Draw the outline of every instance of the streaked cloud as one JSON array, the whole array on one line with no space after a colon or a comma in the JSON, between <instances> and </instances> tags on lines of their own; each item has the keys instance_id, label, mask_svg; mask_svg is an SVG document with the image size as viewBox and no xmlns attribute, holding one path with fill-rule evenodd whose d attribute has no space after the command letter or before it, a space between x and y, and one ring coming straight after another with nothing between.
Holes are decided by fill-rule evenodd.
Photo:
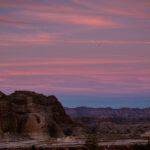
<instances>
[{"instance_id":1,"label":"streaked cloud","mask_svg":"<svg viewBox=\"0 0 150 150\"><path fill-rule=\"evenodd\" d=\"M92 16L88 15L71 14L54 13L44 12L27 11L24 11L23 13L24 15L28 15L28 16L40 19L42 22L42 20L46 22L50 22L63 23L79 25L88 26L99 27L108 28L121 27L121 25L112 21L105 19L101 17Z\"/></svg>"},{"instance_id":2,"label":"streaked cloud","mask_svg":"<svg viewBox=\"0 0 150 150\"><path fill-rule=\"evenodd\" d=\"M35 45L48 45L52 44L52 39L53 39L51 35L49 34L43 33L33 34L29 34L23 33L25 34L3 34L2 38L1 36L0 38L0 42L1 40L0 45L1 47L5 47L6 45L6 47L19 46Z\"/></svg>"},{"instance_id":3,"label":"streaked cloud","mask_svg":"<svg viewBox=\"0 0 150 150\"><path fill-rule=\"evenodd\" d=\"M56 58L54 59L48 59L50 60L42 59L37 59L37 61L31 62L9 63L2 63L1 62L0 67L14 67L33 66L31 67L38 66L50 66L57 65L62 66L67 65L71 66L72 65L93 65L110 64L129 64L146 63L150 63L150 60L142 59L144 60L115 60L111 59L113 60L107 59L87 59L83 58L85 59L73 58Z\"/></svg>"},{"instance_id":4,"label":"streaked cloud","mask_svg":"<svg viewBox=\"0 0 150 150\"><path fill-rule=\"evenodd\" d=\"M140 45L150 45L150 41L87 41L87 43L96 44L124 44L122 45L127 44Z\"/></svg>"},{"instance_id":5,"label":"streaked cloud","mask_svg":"<svg viewBox=\"0 0 150 150\"><path fill-rule=\"evenodd\" d=\"M71 0L71 1L80 5L88 8L95 11L95 12L99 12L100 14L107 15L107 14L111 15L124 16L136 18L142 18L147 19L145 18L150 18L150 13L145 12L146 9L148 9L149 3L147 0L139 1L138 2L134 0L130 0L125 1L115 0L111 2L106 0L107 1L103 0L100 1L96 0L92 1L88 0ZM129 5L130 3L130 7Z\"/></svg>"},{"instance_id":6,"label":"streaked cloud","mask_svg":"<svg viewBox=\"0 0 150 150\"><path fill-rule=\"evenodd\" d=\"M124 11L122 10L117 9L119 10L115 9L104 9L103 11L106 13L114 15L123 16L133 17L138 18L146 18L144 19L150 18L150 14L149 14L142 12L139 11L134 9Z\"/></svg>"}]
</instances>

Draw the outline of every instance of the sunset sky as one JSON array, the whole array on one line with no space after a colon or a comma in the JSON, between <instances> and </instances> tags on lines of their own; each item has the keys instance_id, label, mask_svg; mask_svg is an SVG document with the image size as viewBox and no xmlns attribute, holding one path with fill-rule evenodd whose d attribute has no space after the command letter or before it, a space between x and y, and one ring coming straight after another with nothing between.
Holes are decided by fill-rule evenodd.
<instances>
[{"instance_id":1,"label":"sunset sky","mask_svg":"<svg viewBox=\"0 0 150 150\"><path fill-rule=\"evenodd\" d=\"M150 0L0 0L0 90L8 94L16 90L31 90L48 95L52 94L57 96L64 106L71 107L81 106L100 107L150 107Z\"/></svg>"}]
</instances>

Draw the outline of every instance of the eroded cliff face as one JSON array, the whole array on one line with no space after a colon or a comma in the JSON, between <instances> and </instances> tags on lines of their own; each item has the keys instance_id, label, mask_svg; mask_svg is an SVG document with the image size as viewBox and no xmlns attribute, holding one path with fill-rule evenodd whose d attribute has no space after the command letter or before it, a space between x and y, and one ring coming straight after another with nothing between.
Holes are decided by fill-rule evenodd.
<instances>
[{"instance_id":1,"label":"eroded cliff face","mask_svg":"<svg viewBox=\"0 0 150 150\"><path fill-rule=\"evenodd\" d=\"M66 114L61 104L60 104L55 96L44 96L44 95L29 91L16 91L10 95L5 95L4 93L0 92L0 138L3 139L7 138L10 139L22 137L37 139L42 138L59 137L63 137L67 135L75 135L80 128L77 124L72 121L70 117Z\"/></svg>"}]
</instances>

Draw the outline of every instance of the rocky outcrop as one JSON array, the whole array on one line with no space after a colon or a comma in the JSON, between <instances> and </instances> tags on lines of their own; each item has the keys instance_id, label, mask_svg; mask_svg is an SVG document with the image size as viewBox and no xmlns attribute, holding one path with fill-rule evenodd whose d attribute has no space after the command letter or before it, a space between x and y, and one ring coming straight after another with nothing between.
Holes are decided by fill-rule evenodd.
<instances>
[{"instance_id":1,"label":"rocky outcrop","mask_svg":"<svg viewBox=\"0 0 150 150\"><path fill-rule=\"evenodd\" d=\"M0 91L0 98L4 97L6 95Z\"/></svg>"},{"instance_id":2,"label":"rocky outcrop","mask_svg":"<svg viewBox=\"0 0 150 150\"><path fill-rule=\"evenodd\" d=\"M59 102L55 96L47 96L49 97L30 91L16 91L10 95L6 95L1 92L0 93L0 138L3 139L8 138L8 139L24 137L25 138L32 138L34 139L56 137L63 137L67 135L72 135L78 132L75 130L79 130L80 126L72 121L72 120L65 112L62 106Z\"/></svg>"}]
</instances>

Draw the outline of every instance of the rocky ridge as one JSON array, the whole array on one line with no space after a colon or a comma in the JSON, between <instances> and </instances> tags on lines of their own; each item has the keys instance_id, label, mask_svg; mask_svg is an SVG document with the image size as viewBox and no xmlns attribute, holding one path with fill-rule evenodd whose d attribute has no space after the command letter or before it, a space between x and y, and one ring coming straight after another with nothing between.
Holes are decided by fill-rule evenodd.
<instances>
[{"instance_id":1,"label":"rocky ridge","mask_svg":"<svg viewBox=\"0 0 150 150\"><path fill-rule=\"evenodd\" d=\"M15 91L15 92L9 95L5 95L4 93L0 92L0 138L3 139L27 138L35 139L46 138L51 138L51 137L55 138L62 137L70 135L75 135L79 133L81 129L81 126L72 121L72 119L66 113L60 102L59 102L55 96L46 96L30 91Z\"/></svg>"}]
</instances>

